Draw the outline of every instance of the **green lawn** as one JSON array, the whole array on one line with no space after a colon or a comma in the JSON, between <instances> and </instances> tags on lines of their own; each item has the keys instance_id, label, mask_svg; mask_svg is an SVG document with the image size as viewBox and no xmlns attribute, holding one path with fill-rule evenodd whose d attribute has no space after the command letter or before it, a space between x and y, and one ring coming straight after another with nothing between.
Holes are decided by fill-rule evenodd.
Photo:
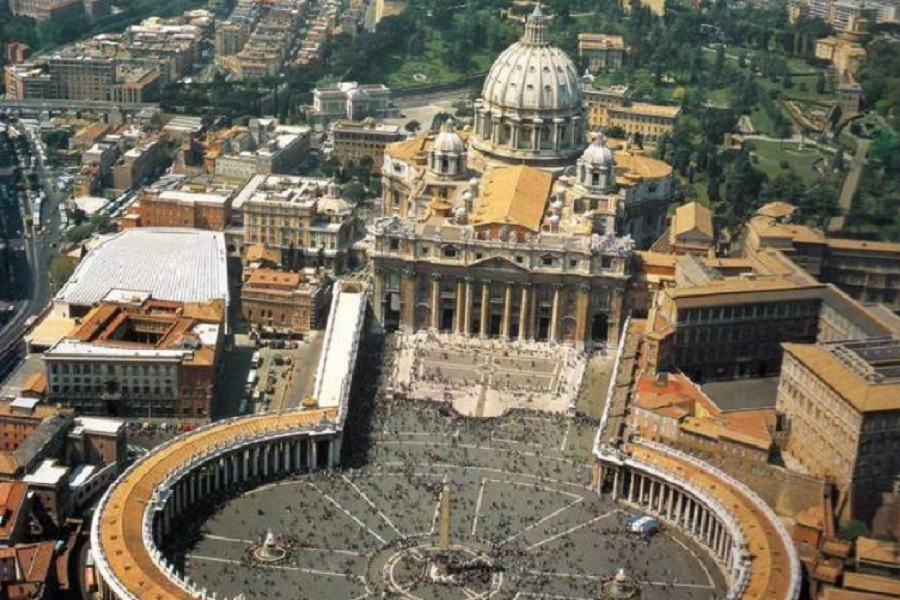
<instances>
[{"instance_id":1,"label":"green lawn","mask_svg":"<svg viewBox=\"0 0 900 600\"><path fill-rule=\"evenodd\" d=\"M751 121L755 130L761 134L766 135L773 136L775 135L774 124L768 113L759 105L755 105L750 114Z\"/></svg>"},{"instance_id":2,"label":"green lawn","mask_svg":"<svg viewBox=\"0 0 900 600\"><path fill-rule=\"evenodd\" d=\"M441 83L449 83L470 75L484 74L488 71L495 57L492 53L486 52L473 53L470 57L470 62L465 73L450 68L444 60L445 44L440 35L436 35L427 43L425 52L418 56L408 56L404 54L394 54L387 57L386 61L387 69L386 84L393 88L402 88ZM428 78L424 81L415 81L414 76L421 73Z\"/></svg>"},{"instance_id":3,"label":"green lawn","mask_svg":"<svg viewBox=\"0 0 900 600\"><path fill-rule=\"evenodd\" d=\"M821 151L814 147L808 146L801 152L796 143L784 142L774 142L755 140L750 142L755 147L754 151L759 160L753 163L756 168L765 173L771 179L786 171L781 165L782 160L787 161L791 170L803 180L804 184L808 185L813 183L822 176L814 168L814 163L819 159L829 160Z\"/></svg>"}]
</instances>

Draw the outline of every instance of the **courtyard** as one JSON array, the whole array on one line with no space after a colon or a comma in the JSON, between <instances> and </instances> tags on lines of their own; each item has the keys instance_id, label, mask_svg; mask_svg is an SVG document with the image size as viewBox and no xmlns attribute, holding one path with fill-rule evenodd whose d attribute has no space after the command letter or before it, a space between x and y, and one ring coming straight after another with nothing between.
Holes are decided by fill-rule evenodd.
<instances>
[{"instance_id":1,"label":"courtyard","mask_svg":"<svg viewBox=\"0 0 900 600\"><path fill-rule=\"evenodd\" d=\"M561 414L574 413L576 398L586 366L586 356L573 347L533 341L505 341L419 331L415 334L395 336L395 361L391 379L393 392L409 399L448 402L460 415L480 417L498 417L511 410L522 409Z\"/></svg>"},{"instance_id":2,"label":"courtyard","mask_svg":"<svg viewBox=\"0 0 900 600\"><path fill-rule=\"evenodd\" d=\"M680 535L669 530L643 540L625 532L629 510L592 492L589 456L596 423L582 418L514 411L501 418L478 420L463 418L435 403L381 399L375 406L367 429L352 444L359 456L345 458L361 468L302 476L253 489L212 509L211 517L184 534L184 544L173 552L184 557L186 576L226 598L356 599L385 597L429 600L489 598L507 599L554 598L577 600L595 598L599 584L622 567L640 583L644 600L723 598L724 583L709 557ZM456 585L435 583L423 575L439 539L442 522L440 492L449 487L449 551L470 562L477 557L490 567L490 572ZM288 552L285 561L265 566L251 564L249 557L271 530Z\"/></svg>"}]
</instances>

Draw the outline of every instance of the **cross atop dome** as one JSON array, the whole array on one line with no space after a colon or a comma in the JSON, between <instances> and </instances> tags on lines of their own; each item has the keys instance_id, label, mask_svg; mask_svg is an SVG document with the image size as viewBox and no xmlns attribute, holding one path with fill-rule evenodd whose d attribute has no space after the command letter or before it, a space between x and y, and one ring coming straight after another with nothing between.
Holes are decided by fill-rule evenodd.
<instances>
[{"instance_id":1,"label":"cross atop dome","mask_svg":"<svg viewBox=\"0 0 900 600\"><path fill-rule=\"evenodd\" d=\"M533 12L528 18L526 22L525 33L523 37L522 42L528 45L536 45L541 46L549 44L547 33L547 19L543 13L540 2L538 2Z\"/></svg>"}]
</instances>

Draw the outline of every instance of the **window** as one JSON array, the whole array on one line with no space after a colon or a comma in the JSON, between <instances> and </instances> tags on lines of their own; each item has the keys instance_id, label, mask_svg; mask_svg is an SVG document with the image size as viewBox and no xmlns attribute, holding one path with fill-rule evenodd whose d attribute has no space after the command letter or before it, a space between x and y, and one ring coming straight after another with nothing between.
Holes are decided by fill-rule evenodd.
<instances>
[{"instance_id":1,"label":"window","mask_svg":"<svg viewBox=\"0 0 900 600\"><path fill-rule=\"evenodd\" d=\"M400 248L400 242L398 238L390 238L390 250L395 251L399 250Z\"/></svg>"},{"instance_id":2,"label":"window","mask_svg":"<svg viewBox=\"0 0 900 600\"><path fill-rule=\"evenodd\" d=\"M442 249L443 256L446 258L456 258L458 254L457 249L453 246L444 246Z\"/></svg>"}]
</instances>

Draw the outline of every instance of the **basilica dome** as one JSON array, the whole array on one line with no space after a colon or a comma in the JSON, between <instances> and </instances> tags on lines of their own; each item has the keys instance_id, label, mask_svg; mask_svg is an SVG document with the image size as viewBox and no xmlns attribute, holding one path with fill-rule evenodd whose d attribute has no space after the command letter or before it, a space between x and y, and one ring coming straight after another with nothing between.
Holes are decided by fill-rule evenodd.
<instances>
[{"instance_id":1,"label":"basilica dome","mask_svg":"<svg viewBox=\"0 0 900 600\"><path fill-rule=\"evenodd\" d=\"M494 63L485 81L482 96L483 101L489 102L494 106L516 109L562 111L578 110L581 106L581 83L574 64L567 54L559 48L552 46L546 38L544 19L539 7L529 19L524 37L505 50Z\"/></svg>"},{"instance_id":2,"label":"basilica dome","mask_svg":"<svg viewBox=\"0 0 900 600\"><path fill-rule=\"evenodd\" d=\"M550 43L547 31L547 18L538 6L528 19L522 39L505 50L494 63L486 79L480 99L475 102L475 124L471 139L473 147L487 158L502 162L552 168L563 166L579 156L583 147L584 125L580 78L572 61L566 53Z\"/></svg>"}]
</instances>

